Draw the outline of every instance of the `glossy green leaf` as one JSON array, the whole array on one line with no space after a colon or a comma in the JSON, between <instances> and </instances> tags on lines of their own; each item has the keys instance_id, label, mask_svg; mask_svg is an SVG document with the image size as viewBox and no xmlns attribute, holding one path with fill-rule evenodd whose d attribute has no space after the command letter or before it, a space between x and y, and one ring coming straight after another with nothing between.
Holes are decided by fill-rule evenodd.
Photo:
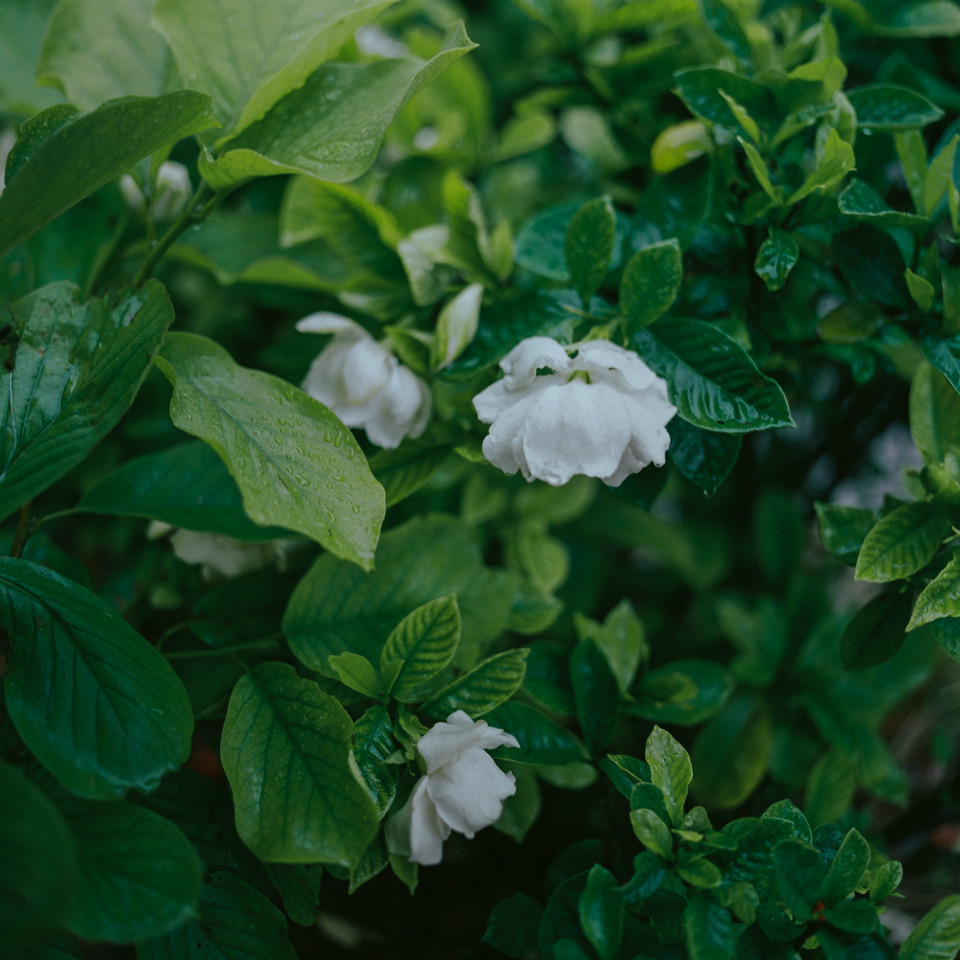
<instances>
[{"instance_id":1,"label":"glossy green leaf","mask_svg":"<svg viewBox=\"0 0 960 960\"><path fill-rule=\"evenodd\" d=\"M691 899L684 911L685 940L691 960L731 960L736 954L737 933L730 915L726 908L709 895L699 895Z\"/></svg>"},{"instance_id":2,"label":"glossy green leaf","mask_svg":"<svg viewBox=\"0 0 960 960\"><path fill-rule=\"evenodd\" d=\"M571 654L569 663L570 677L577 714L587 747L593 755L603 752L616 732L619 719L619 688L606 657L592 640L587 639L578 643Z\"/></svg>"},{"instance_id":3,"label":"glossy green leaf","mask_svg":"<svg viewBox=\"0 0 960 960\"><path fill-rule=\"evenodd\" d=\"M587 879L587 884L579 898L579 911L580 923L584 933L602 960L613 960L617 957L623 935L624 919L624 909L623 898L616 878L605 868L598 864L591 869Z\"/></svg>"},{"instance_id":4,"label":"glossy green leaf","mask_svg":"<svg viewBox=\"0 0 960 960\"><path fill-rule=\"evenodd\" d=\"M633 338L640 356L652 369L667 380L671 398L683 419L701 428L726 433L743 433L755 430L794 425L783 391L775 381L761 374L748 354L736 343L718 329L702 321L679 318L672 318L652 329L639 331Z\"/></svg>"},{"instance_id":5,"label":"glossy green leaf","mask_svg":"<svg viewBox=\"0 0 960 960\"><path fill-rule=\"evenodd\" d=\"M679 293L683 275L681 250L677 241L672 239L640 249L625 265L620 288L620 308L624 318L624 329L629 336L652 323L669 310Z\"/></svg>"},{"instance_id":6,"label":"glossy green leaf","mask_svg":"<svg viewBox=\"0 0 960 960\"><path fill-rule=\"evenodd\" d=\"M949 454L960 457L960 396L943 375L928 363L920 363L911 384L909 405L910 427L914 442L928 465L938 465L943 463Z\"/></svg>"},{"instance_id":7,"label":"glossy green leaf","mask_svg":"<svg viewBox=\"0 0 960 960\"><path fill-rule=\"evenodd\" d=\"M291 920L302 926L311 927L317 919L321 880L324 868L319 864L275 864L267 863L262 866L280 895L284 909Z\"/></svg>"},{"instance_id":8,"label":"glossy green leaf","mask_svg":"<svg viewBox=\"0 0 960 960\"><path fill-rule=\"evenodd\" d=\"M922 313L926 314L930 312L936 299L936 291L931 283L908 268L904 273L906 285L911 298Z\"/></svg>"},{"instance_id":9,"label":"glossy green leaf","mask_svg":"<svg viewBox=\"0 0 960 960\"><path fill-rule=\"evenodd\" d=\"M176 768L187 756L194 723L186 690L168 663L110 607L91 592L44 568L24 560L0 559L0 596L4 597L2 625L13 637L6 680L6 707L20 735L40 761L76 794L97 798L121 797L130 787L150 791L166 771Z\"/></svg>"},{"instance_id":10,"label":"glossy green leaf","mask_svg":"<svg viewBox=\"0 0 960 960\"><path fill-rule=\"evenodd\" d=\"M663 793L668 811L675 826L679 826L682 822L687 794L693 775L690 757L682 745L664 729L656 725L647 740L645 751L645 759L650 768L652 781Z\"/></svg>"},{"instance_id":11,"label":"glossy green leaf","mask_svg":"<svg viewBox=\"0 0 960 960\"><path fill-rule=\"evenodd\" d=\"M744 150L748 162L753 173L764 192L777 206L782 205L784 198L784 188L780 185L774 185L769 171L761 153L752 143L742 137L737 137L738 141Z\"/></svg>"},{"instance_id":12,"label":"glossy green leaf","mask_svg":"<svg viewBox=\"0 0 960 960\"><path fill-rule=\"evenodd\" d=\"M932 37L954 37L960 34L960 8L949 0L914 0L914 2L899 3L892 5L885 10L883 18L875 24L874 29L883 36L909 38Z\"/></svg>"},{"instance_id":13,"label":"glossy green leaf","mask_svg":"<svg viewBox=\"0 0 960 960\"><path fill-rule=\"evenodd\" d=\"M671 444L669 450L670 460L682 475L709 496L714 495L735 465L740 452L741 440L740 436L703 430L679 418L675 418L669 425Z\"/></svg>"},{"instance_id":14,"label":"glossy green leaf","mask_svg":"<svg viewBox=\"0 0 960 960\"><path fill-rule=\"evenodd\" d=\"M923 501L901 505L879 520L866 537L860 550L855 571L855 579L876 582L885 582L901 579L919 571L934 557L949 526L949 521L935 503Z\"/></svg>"},{"instance_id":15,"label":"glossy green leaf","mask_svg":"<svg viewBox=\"0 0 960 960\"><path fill-rule=\"evenodd\" d=\"M859 669L875 666L890 659L901 647L905 639L905 632L913 607L913 595L909 592L902 593L895 586L875 597L859 610L847 625L841 637L840 647L844 665L849 669Z\"/></svg>"},{"instance_id":16,"label":"glossy green leaf","mask_svg":"<svg viewBox=\"0 0 960 960\"><path fill-rule=\"evenodd\" d=\"M629 600L622 600L607 616L601 625L579 614L574 614L574 625L580 641L591 641L604 656L621 692L627 695L642 661L649 656L649 649L646 642L643 622L637 616Z\"/></svg>"},{"instance_id":17,"label":"glossy green leaf","mask_svg":"<svg viewBox=\"0 0 960 960\"><path fill-rule=\"evenodd\" d=\"M704 21L709 29L734 55L740 61L748 63L751 59L751 50L748 38L736 15L723 0L699 0L699 5Z\"/></svg>"},{"instance_id":18,"label":"glossy green leaf","mask_svg":"<svg viewBox=\"0 0 960 960\"><path fill-rule=\"evenodd\" d=\"M248 114L247 118L254 121L231 140L223 153L215 158L206 153L200 163L201 174L215 188L222 189L258 176L298 173L337 183L356 179L374 163L387 129L402 106L428 82L474 47L460 24L450 36L444 49L429 61L401 58L380 60L369 63L331 63L320 67L302 83L290 86L262 118ZM353 2L354 10L378 1ZM335 0L343 8L343 0Z\"/></svg>"},{"instance_id":19,"label":"glossy green leaf","mask_svg":"<svg viewBox=\"0 0 960 960\"><path fill-rule=\"evenodd\" d=\"M221 869L213 872L205 878L199 900L199 916L167 935L137 944L137 960L192 960L197 957L215 957L219 960L248 960L252 958L269 957L273 960L296 960L297 954L287 937L287 925L282 913L261 893L233 874Z\"/></svg>"},{"instance_id":20,"label":"glossy green leaf","mask_svg":"<svg viewBox=\"0 0 960 960\"><path fill-rule=\"evenodd\" d=\"M223 348L204 337L179 333L168 336L156 364L175 387L170 412L176 426L210 444L227 465L242 492L246 512L256 523L280 525L309 535L333 553L370 569L385 509L383 491L370 472L367 462L349 430L325 407L290 384L274 376L237 365Z\"/></svg>"},{"instance_id":21,"label":"glossy green leaf","mask_svg":"<svg viewBox=\"0 0 960 960\"><path fill-rule=\"evenodd\" d=\"M503 809L494 826L497 831L506 835L521 844L538 819L542 805L542 799L538 775L531 766L515 765L512 770L516 783L516 793L505 800Z\"/></svg>"},{"instance_id":22,"label":"glossy green leaf","mask_svg":"<svg viewBox=\"0 0 960 960\"><path fill-rule=\"evenodd\" d=\"M871 855L870 846L857 830L851 829L847 833L828 870L823 889L823 899L828 904L839 903L860 887L869 866Z\"/></svg>"},{"instance_id":23,"label":"glossy green leaf","mask_svg":"<svg viewBox=\"0 0 960 960\"><path fill-rule=\"evenodd\" d=\"M54 91L36 85L36 62L42 46L47 24L57 0L7 0L4 6L4 28L0 33L0 60L4 65L3 75L0 79L0 110L16 116L28 117L58 101L60 97Z\"/></svg>"},{"instance_id":24,"label":"glossy green leaf","mask_svg":"<svg viewBox=\"0 0 960 960\"><path fill-rule=\"evenodd\" d=\"M585 307L588 308L590 300L599 289L609 269L613 254L616 229L616 215L610 197L604 196L588 201L576 211L567 229L564 242L564 255L567 269L572 283Z\"/></svg>"},{"instance_id":25,"label":"glossy green leaf","mask_svg":"<svg viewBox=\"0 0 960 960\"><path fill-rule=\"evenodd\" d=\"M572 734L538 709L515 701L511 701L501 705L487 717L489 723L510 733L517 738L521 748L501 748L502 756L513 762L552 765L574 764L588 758L583 747Z\"/></svg>"},{"instance_id":26,"label":"glossy green leaf","mask_svg":"<svg viewBox=\"0 0 960 960\"><path fill-rule=\"evenodd\" d=\"M362 776L374 800L380 818L385 816L396 795L400 772L400 765L386 762L398 748L392 734L393 722L386 706L378 703L360 716L354 725L353 735L355 760Z\"/></svg>"},{"instance_id":27,"label":"glossy green leaf","mask_svg":"<svg viewBox=\"0 0 960 960\"><path fill-rule=\"evenodd\" d=\"M325 673L327 656L347 650L362 654L377 662L385 636L414 608L448 594L456 594L461 616L462 636L457 662L472 666L487 643L503 631L512 600L512 581L504 574L490 570L482 564L479 536L468 526L450 517L436 516L416 519L385 534L378 547L376 572L367 578L359 569L332 556L320 556L292 594L282 625L294 654L309 667Z\"/></svg>"},{"instance_id":28,"label":"glossy green leaf","mask_svg":"<svg viewBox=\"0 0 960 960\"><path fill-rule=\"evenodd\" d=\"M86 111L93 110L106 100L130 95L155 96L163 93L167 69L167 48L161 37L150 27L152 0L131 0L119 6L108 0L60 0L50 20L36 69L39 82L62 89L67 101Z\"/></svg>"},{"instance_id":29,"label":"glossy green leaf","mask_svg":"<svg viewBox=\"0 0 960 960\"><path fill-rule=\"evenodd\" d=\"M904 942L899 955L901 960L953 960L960 947L960 895L952 895L943 899L924 916Z\"/></svg>"},{"instance_id":30,"label":"glossy green leaf","mask_svg":"<svg viewBox=\"0 0 960 960\"><path fill-rule=\"evenodd\" d=\"M143 289L119 292L107 298L81 301L80 291L69 282L48 285L16 303L12 308L14 337L18 338L16 352L0 383L0 408L3 425L0 452L5 466L0 477L0 516L4 517L41 492L82 461L92 448L117 424L134 399L174 313L162 286L152 280Z\"/></svg>"},{"instance_id":31,"label":"glossy green leaf","mask_svg":"<svg viewBox=\"0 0 960 960\"><path fill-rule=\"evenodd\" d=\"M759 249L754 264L754 271L764 282L768 290L773 292L782 288L799 257L799 248L791 235L780 229L770 227L767 238Z\"/></svg>"},{"instance_id":32,"label":"glossy green leaf","mask_svg":"<svg viewBox=\"0 0 960 960\"><path fill-rule=\"evenodd\" d=\"M811 769L805 790L804 811L811 825L816 828L823 824L835 822L841 818L853 798L856 787L855 775L848 756L835 749L831 749L824 754Z\"/></svg>"},{"instance_id":33,"label":"glossy green leaf","mask_svg":"<svg viewBox=\"0 0 960 960\"><path fill-rule=\"evenodd\" d=\"M836 129L831 128L823 148L822 155L818 155L815 168L799 188L787 198L786 203L791 204L799 202L815 192L822 193L838 184L855 166L855 158L853 149L849 143L842 139Z\"/></svg>"},{"instance_id":34,"label":"glossy green leaf","mask_svg":"<svg viewBox=\"0 0 960 960\"><path fill-rule=\"evenodd\" d=\"M875 524L877 519L874 511L863 508L832 504L816 503L815 508L817 514L819 535L824 548L838 559L850 565L854 565L864 540Z\"/></svg>"},{"instance_id":35,"label":"glossy green leaf","mask_svg":"<svg viewBox=\"0 0 960 960\"><path fill-rule=\"evenodd\" d=\"M347 651L330 657L329 665L342 684L368 697L380 698L380 682L374 667L365 656Z\"/></svg>"},{"instance_id":36,"label":"glossy green leaf","mask_svg":"<svg viewBox=\"0 0 960 960\"><path fill-rule=\"evenodd\" d=\"M877 83L847 91L846 95L856 111L858 127L863 130L876 131L897 131L921 128L938 120L943 116L943 111L925 97L909 88L893 84Z\"/></svg>"},{"instance_id":37,"label":"glossy green leaf","mask_svg":"<svg viewBox=\"0 0 960 960\"><path fill-rule=\"evenodd\" d=\"M627 713L660 723L690 726L702 723L722 708L733 690L734 680L730 673L718 663L697 659L679 659L645 672L635 692L635 700L626 706Z\"/></svg>"},{"instance_id":38,"label":"glossy green leaf","mask_svg":"<svg viewBox=\"0 0 960 960\"><path fill-rule=\"evenodd\" d=\"M60 813L43 792L12 766L0 762L0 839L4 852L0 865L0 915L6 948L15 956L25 955L35 936L62 922L76 879L76 850L73 838Z\"/></svg>"},{"instance_id":39,"label":"glossy green leaf","mask_svg":"<svg viewBox=\"0 0 960 960\"><path fill-rule=\"evenodd\" d=\"M853 178L838 198L839 211L854 221L869 223L883 228L904 227L925 227L929 222L925 217L898 211L888 206L884 200L864 181Z\"/></svg>"},{"instance_id":40,"label":"glossy green leaf","mask_svg":"<svg viewBox=\"0 0 960 960\"><path fill-rule=\"evenodd\" d=\"M723 93L741 105L761 128L778 115L772 94L766 87L741 75L711 67L699 67L680 71L674 75L677 92L688 108L699 117L725 127L739 127ZM750 131L742 130L749 137Z\"/></svg>"},{"instance_id":41,"label":"glossy green leaf","mask_svg":"<svg viewBox=\"0 0 960 960\"><path fill-rule=\"evenodd\" d=\"M793 839L786 839L777 844L773 851L780 896L784 900L796 919L806 919L812 915L815 903L823 898L826 873L822 860L818 852L809 845Z\"/></svg>"},{"instance_id":42,"label":"glossy green leaf","mask_svg":"<svg viewBox=\"0 0 960 960\"><path fill-rule=\"evenodd\" d=\"M86 940L135 941L159 936L178 927L194 917L204 867L187 838L170 821L149 810L128 802L107 802L65 798L58 804L76 841L78 856L78 880L65 923L72 932Z\"/></svg>"},{"instance_id":43,"label":"glossy green leaf","mask_svg":"<svg viewBox=\"0 0 960 960\"><path fill-rule=\"evenodd\" d=\"M668 826L653 810L646 808L639 808L630 811L630 822L637 839L654 854L668 861L673 859L673 837Z\"/></svg>"},{"instance_id":44,"label":"glossy green leaf","mask_svg":"<svg viewBox=\"0 0 960 960\"><path fill-rule=\"evenodd\" d=\"M183 138L216 125L208 98L192 91L183 90L155 98L133 97L112 101L60 128L34 151L0 196L0 255L58 215L131 167L140 159ZM103 143L117 144L117 149L103 150Z\"/></svg>"},{"instance_id":45,"label":"glossy green leaf","mask_svg":"<svg viewBox=\"0 0 960 960\"><path fill-rule=\"evenodd\" d=\"M524 893L515 893L508 899L500 902L493 908L485 931L481 939L499 952L513 958L520 958L536 952L540 922L543 911L539 903L532 897Z\"/></svg>"},{"instance_id":46,"label":"glossy green leaf","mask_svg":"<svg viewBox=\"0 0 960 960\"><path fill-rule=\"evenodd\" d=\"M422 605L408 615L391 631L380 654L380 671L385 672L392 661L402 664L387 693L404 703L421 699L424 685L447 665L453 657L460 641L461 621L456 595L447 595Z\"/></svg>"},{"instance_id":47,"label":"glossy green leaf","mask_svg":"<svg viewBox=\"0 0 960 960\"><path fill-rule=\"evenodd\" d=\"M456 710L462 710L475 719L493 710L510 699L523 683L527 650L520 648L499 653L482 661L471 670L463 674L424 703L423 709L432 716L444 718Z\"/></svg>"},{"instance_id":48,"label":"glossy green leaf","mask_svg":"<svg viewBox=\"0 0 960 960\"><path fill-rule=\"evenodd\" d=\"M918 597L907 625L907 631L945 617L953 617L960 616L960 556L953 556L950 561L944 568L923 590Z\"/></svg>"},{"instance_id":49,"label":"glossy green leaf","mask_svg":"<svg viewBox=\"0 0 960 960\"><path fill-rule=\"evenodd\" d=\"M903 873L902 865L896 861L889 861L880 865L874 872L869 893L871 901L876 902L883 901L893 893L902 881Z\"/></svg>"},{"instance_id":50,"label":"glossy green leaf","mask_svg":"<svg viewBox=\"0 0 960 960\"><path fill-rule=\"evenodd\" d=\"M221 744L221 757L234 796L238 834L252 851L263 860L289 863L330 862L351 866L357 863L377 830L377 809L350 762L353 726L349 716L336 699L321 692L315 682L299 677L288 664L271 662L258 665L240 679L230 699Z\"/></svg>"}]
</instances>

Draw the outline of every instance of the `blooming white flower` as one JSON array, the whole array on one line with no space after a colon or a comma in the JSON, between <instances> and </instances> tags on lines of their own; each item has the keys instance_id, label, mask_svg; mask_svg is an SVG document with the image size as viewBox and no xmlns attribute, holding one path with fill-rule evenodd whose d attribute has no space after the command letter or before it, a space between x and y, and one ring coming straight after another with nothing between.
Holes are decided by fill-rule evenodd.
<instances>
[{"instance_id":1,"label":"blooming white flower","mask_svg":"<svg viewBox=\"0 0 960 960\"><path fill-rule=\"evenodd\" d=\"M665 426L677 411L668 399L666 382L652 371L637 355L608 341L596 340L565 348L549 337L531 337L520 342L499 362L505 376L473 398L479 419L492 425L482 445L483 455L508 475L520 470L526 480L538 478L558 487L578 474L599 478L611 486L619 486L626 477L652 463L663 466L670 439ZM537 375L545 367L551 372Z\"/></svg>"},{"instance_id":2,"label":"blooming white flower","mask_svg":"<svg viewBox=\"0 0 960 960\"><path fill-rule=\"evenodd\" d=\"M505 799L517 792L514 775L501 770L486 751L501 746L520 747L515 737L480 720L474 721L461 709L448 716L447 721L436 723L418 742L418 750L426 765L427 773L418 781L406 805L386 822L387 850L424 865L438 864L442 858L442 844L453 829L471 839L476 831L491 825L500 817Z\"/></svg>"},{"instance_id":3,"label":"blooming white flower","mask_svg":"<svg viewBox=\"0 0 960 960\"><path fill-rule=\"evenodd\" d=\"M172 220L182 212L192 193L192 187L188 170L181 164L171 161L165 161L159 166L152 204L152 214L156 221ZM139 213L145 208L145 197L137 181L130 174L124 174L120 180L120 190L129 209Z\"/></svg>"},{"instance_id":4,"label":"blooming white flower","mask_svg":"<svg viewBox=\"0 0 960 960\"><path fill-rule=\"evenodd\" d=\"M348 318L332 313L321 312L304 317L296 325L298 331L334 334L333 339L315 359L301 386L307 393L331 409L347 426L363 428L371 442L383 448L396 448L405 436L416 437L423 433L429 420L431 409L431 398L428 385L394 357L386 347L371 337L363 327Z\"/></svg>"}]
</instances>

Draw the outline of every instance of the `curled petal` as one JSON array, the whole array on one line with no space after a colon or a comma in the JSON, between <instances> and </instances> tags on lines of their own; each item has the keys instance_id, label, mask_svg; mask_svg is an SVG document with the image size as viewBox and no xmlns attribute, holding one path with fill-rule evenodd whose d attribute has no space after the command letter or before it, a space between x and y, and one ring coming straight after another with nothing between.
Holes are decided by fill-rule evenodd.
<instances>
[{"instance_id":1,"label":"curled petal","mask_svg":"<svg viewBox=\"0 0 960 960\"><path fill-rule=\"evenodd\" d=\"M355 341L344 351L341 370L339 376L343 386L343 397L345 403L352 406L360 404L369 399L387 386L398 364L397 359L372 338L366 337Z\"/></svg>"},{"instance_id":2,"label":"curled petal","mask_svg":"<svg viewBox=\"0 0 960 960\"><path fill-rule=\"evenodd\" d=\"M451 827L441 819L437 808L428 792L428 777L421 777L403 808L388 819L385 829L386 842L389 852L407 857L414 862L427 865L440 864L442 857L442 843L450 835Z\"/></svg>"},{"instance_id":3,"label":"curled petal","mask_svg":"<svg viewBox=\"0 0 960 960\"><path fill-rule=\"evenodd\" d=\"M427 778L427 791L442 820L459 833L472 838L477 831L493 824L501 814L504 800L516 792L515 778L512 774L503 772L485 750L479 747L472 747L461 754L455 762L448 763Z\"/></svg>"},{"instance_id":4,"label":"curled petal","mask_svg":"<svg viewBox=\"0 0 960 960\"><path fill-rule=\"evenodd\" d=\"M472 721L464 711L456 711L449 716L447 722L437 722L418 742L418 750L426 763L428 774L432 774L445 765L457 760L465 751L476 748L491 749L503 745L519 747L518 743L514 737L500 729L491 727L484 720Z\"/></svg>"},{"instance_id":5,"label":"curled petal","mask_svg":"<svg viewBox=\"0 0 960 960\"><path fill-rule=\"evenodd\" d=\"M573 369L583 370L589 373L593 382L606 383L631 390L642 390L650 387L656 382L664 383L643 361L636 353L605 340L593 340L579 346L577 355L571 362Z\"/></svg>"},{"instance_id":6,"label":"curled petal","mask_svg":"<svg viewBox=\"0 0 960 960\"><path fill-rule=\"evenodd\" d=\"M565 350L557 341L547 337L531 337L522 341L509 352L500 362L500 366L504 373L504 381L508 390L522 390L534 381L538 369L547 367L559 374L570 371L570 360Z\"/></svg>"},{"instance_id":7,"label":"curled petal","mask_svg":"<svg viewBox=\"0 0 960 960\"><path fill-rule=\"evenodd\" d=\"M538 400L542 391L538 385L517 396L516 402L507 407L494 419L487 437L483 440L482 449L484 457L490 462L508 474L516 473L519 468L526 479L530 479L522 442L524 422L531 408Z\"/></svg>"},{"instance_id":8,"label":"curled petal","mask_svg":"<svg viewBox=\"0 0 960 960\"><path fill-rule=\"evenodd\" d=\"M352 339L369 336L366 330L359 324L344 316L330 312L316 312L305 317L297 322L296 328L299 332L308 333L347 335Z\"/></svg>"}]
</instances>

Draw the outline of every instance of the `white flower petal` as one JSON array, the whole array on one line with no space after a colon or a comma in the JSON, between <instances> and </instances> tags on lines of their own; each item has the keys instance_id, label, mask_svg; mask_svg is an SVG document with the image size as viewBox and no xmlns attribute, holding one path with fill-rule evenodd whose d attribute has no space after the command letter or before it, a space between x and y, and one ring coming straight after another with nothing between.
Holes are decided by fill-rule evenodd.
<instances>
[{"instance_id":1,"label":"white flower petal","mask_svg":"<svg viewBox=\"0 0 960 960\"><path fill-rule=\"evenodd\" d=\"M385 828L385 836L388 850L393 853L408 857L411 861L425 865L433 865L441 862L443 841L449 836L451 828L440 818L438 810L428 793L428 777L421 777L403 808L388 819Z\"/></svg>"},{"instance_id":2,"label":"white flower petal","mask_svg":"<svg viewBox=\"0 0 960 960\"><path fill-rule=\"evenodd\" d=\"M472 838L477 831L493 824L501 814L504 800L516 792L515 779L512 774L503 772L484 749L473 747L460 754L455 762L448 763L427 777L427 790L442 820L459 833Z\"/></svg>"},{"instance_id":3,"label":"white flower petal","mask_svg":"<svg viewBox=\"0 0 960 960\"><path fill-rule=\"evenodd\" d=\"M556 340L546 337L531 337L522 341L509 352L500 362L500 366L504 373L507 390L522 390L533 382L538 369L548 367L556 373L567 373L570 369L570 361L565 349Z\"/></svg>"},{"instance_id":4,"label":"white flower petal","mask_svg":"<svg viewBox=\"0 0 960 960\"><path fill-rule=\"evenodd\" d=\"M658 380L663 383L635 352L623 348L611 342L602 340L593 340L579 346L577 355L571 362L572 368L589 372L594 383L609 383L614 386L627 388L632 391L650 387Z\"/></svg>"},{"instance_id":5,"label":"white flower petal","mask_svg":"<svg viewBox=\"0 0 960 960\"><path fill-rule=\"evenodd\" d=\"M363 403L387 387L398 364L397 359L378 343L368 336L354 341L345 351L339 376L343 386L343 404L353 406Z\"/></svg>"},{"instance_id":6,"label":"white flower petal","mask_svg":"<svg viewBox=\"0 0 960 960\"><path fill-rule=\"evenodd\" d=\"M428 774L432 774L445 765L454 761L466 751L474 748L491 749L503 745L518 747L518 743L514 737L498 728L490 727L484 719L474 722L462 711L457 711L448 717L448 722L438 722L418 741L418 749L426 764Z\"/></svg>"},{"instance_id":7,"label":"white flower petal","mask_svg":"<svg viewBox=\"0 0 960 960\"><path fill-rule=\"evenodd\" d=\"M297 322L296 328L299 332L329 334L349 334L352 339L370 336L361 325L346 317L332 312L316 312L305 317Z\"/></svg>"},{"instance_id":8,"label":"white flower petal","mask_svg":"<svg viewBox=\"0 0 960 960\"><path fill-rule=\"evenodd\" d=\"M516 402L507 407L494 419L489 432L482 444L482 453L486 459L507 474L512 474L521 469L525 478L529 479L526 459L522 447L522 436L525 420L531 407L538 401L541 390L532 386L529 390L517 395Z\"/></svg>"}]
</instances>

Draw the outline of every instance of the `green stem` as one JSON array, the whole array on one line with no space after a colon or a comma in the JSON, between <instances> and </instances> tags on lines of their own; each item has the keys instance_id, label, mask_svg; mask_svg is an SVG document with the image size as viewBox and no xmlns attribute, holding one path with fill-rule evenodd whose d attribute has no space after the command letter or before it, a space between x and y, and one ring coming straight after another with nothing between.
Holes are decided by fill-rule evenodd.
<instances>
[{"instance_id":1,"label":"green stem","mask_svg":"<svg viewBox=\"0 0 960 960\"><path fill-rule=\"evenodd\" d=\"M258 640L202 650L165 653L164 657L168 660L188 660L205 659L223 656L241 652L260 649L274 644L284 636L278 633Z\"/></svg>"},{"instance_id":2,"label":"green stem","mask_svg":"<svg viewBox=\"0 0 960 960\"><path fill-rule=\"evenodd\" d=\"M20 558L22 554L27 538L27 528L32 501L28 501L21 507L16 530L10 554L11 558Z\"/></svg>"}]
</instances>

